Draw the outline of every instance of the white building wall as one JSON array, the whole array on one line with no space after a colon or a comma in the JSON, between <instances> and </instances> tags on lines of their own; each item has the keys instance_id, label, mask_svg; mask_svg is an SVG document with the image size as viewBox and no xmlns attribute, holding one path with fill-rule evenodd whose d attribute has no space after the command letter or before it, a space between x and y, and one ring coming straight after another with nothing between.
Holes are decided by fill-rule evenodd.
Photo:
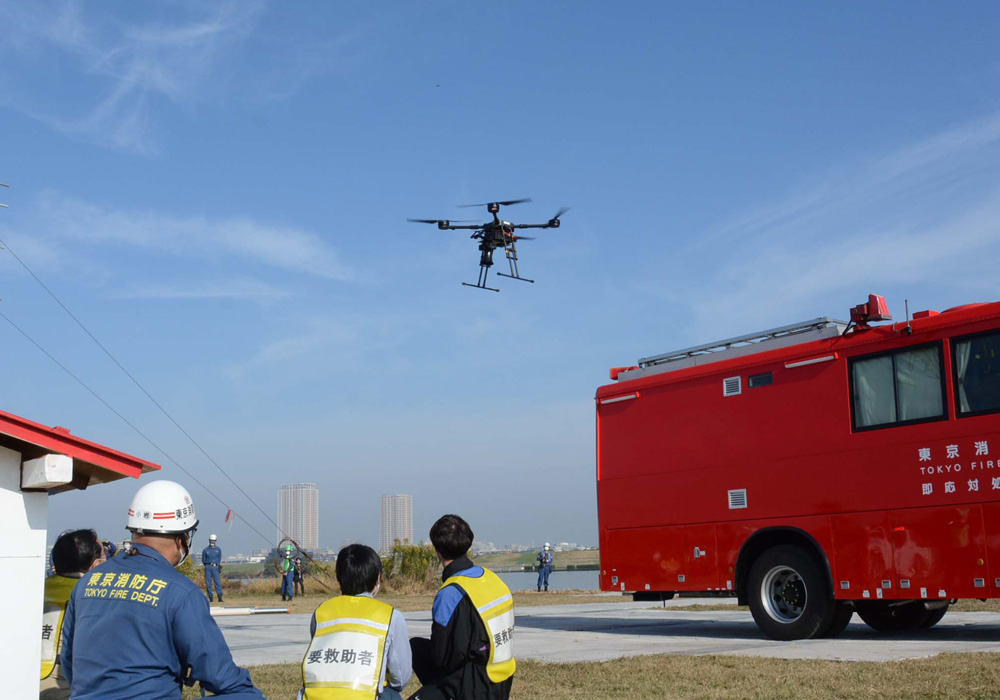
<instances>
[{"instance_id":1,"label":"white building wall","mask_svg":"<svg viewBox=\"0 0 1000 700\"><path fill-rule=\"evenodd\" d=\"M41 638L46 540L48 492L21 492L21 454L0 446L0 531L4 536L3 548L0 552L0 618L5 638L0 659L0 675L3 685L3 698L11 700L34 700L38 698L41 655Z\"/></svg>"},{"instance_id":2,"label":"white building wall","mask_svg":"<svg viewBox=\"0 0 1000 700\"><path fill-rule=\"evenodd\" d=\"M383 495L380 499L380 526L379 549L380 553L386 553L390 551L393 544L397 539L403 542L414 543L412 521L412 495Z\"/></svg>"},{"instance_id":3,"label":"white building wall","mask_svg":"<svg viewBox=\"0 0 1000 700\"><path fill-rule=\"evenodd\" d=\"M317 549L319 545L318 504L318 489L314 483L284 484L278 490L278 542L285 536L290 537L305 549Z\"/></svg>"}]
</instances>

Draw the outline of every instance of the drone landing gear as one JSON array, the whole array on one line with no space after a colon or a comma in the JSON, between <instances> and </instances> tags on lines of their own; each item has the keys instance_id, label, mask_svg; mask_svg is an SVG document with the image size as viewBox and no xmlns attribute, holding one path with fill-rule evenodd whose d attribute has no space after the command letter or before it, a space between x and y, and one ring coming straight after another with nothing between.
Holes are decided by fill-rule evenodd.
<instances>
[{"instance_id":1,"label":"drone landing gear","mask_svg":"<svg viewBox=\"0 0 1000 700\"><path fill-rule=\"evenodd\" d=\"M534 283L534 280L521 277L517 266L517 256L516 249L512 240L510 245L504 248L510 267L510 274L498 272L495 274L508 278Z\"/></svg>"},{"instance_id":2,"label":"drone landing gear","mask_svg":"<svg viewBox=\"0 0 1000 700\"><path fill-rule=\"evenodd\" d=\"M524 281L531 283L534 283L534 280L526 278L521 277L516 275L502 273L498 272L497 275L512 279Z\"/></svg>"},{"instance_id":3,"label":"drone landing gear","mask_svg":"<svg viewBox=\"0 0 1000 700\"><path fill-rule=\"evenodd\" d=\"M463 282L462 285L496 292L501 291L498 289L486 286L486 282L490 265L492 265L492 261L489 265L482 265L480 271L478 280L476 284L467 283Z\"/></svg>"}]
</instances>

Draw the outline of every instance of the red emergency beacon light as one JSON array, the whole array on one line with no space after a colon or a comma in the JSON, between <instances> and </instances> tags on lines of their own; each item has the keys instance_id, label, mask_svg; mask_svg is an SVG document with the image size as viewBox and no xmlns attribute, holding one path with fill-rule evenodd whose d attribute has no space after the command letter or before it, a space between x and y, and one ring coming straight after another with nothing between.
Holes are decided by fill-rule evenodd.
<instances>
[{"instance_id":1,"label":"red emergency beacon light","mask_svg":"<svg viewBox=\"0 0 1000 700\"><path fill-rule=\"evenodd\" d=\"M850 319L853 324L860 328L867 328L870 322L891 321L892 317L888 310L888 306L884 297L879 295L870 294L867 303L861 304L852 308L850 312Z\"/></svg>"},{"instance_id":2,"label":"red emergency beacon light","mask_svg":"<svg viewBox=\"0 0 1000 700\"><path fill-rule=\"evenodd\" d=\"M850 311L850 323L826 316L638 359L635 365L611 369L611 383L596 389L596 476L602 590L631 594L637 599L663 600L685 591L735 596L749 607L761 632L774 639L830 638L841 633L856 612L875 631L919 633L940 621L953 600L1000 598L1000 302L955 307L939 313L917 313L908 324L868 325L891 319L884 297L873 295Z\"/></svg>"}]
</instances>

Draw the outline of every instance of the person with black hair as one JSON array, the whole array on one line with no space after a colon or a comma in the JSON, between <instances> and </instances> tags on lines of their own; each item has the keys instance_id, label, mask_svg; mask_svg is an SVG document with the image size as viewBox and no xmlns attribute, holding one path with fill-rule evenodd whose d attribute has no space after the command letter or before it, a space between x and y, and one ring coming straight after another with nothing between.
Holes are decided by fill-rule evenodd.
<instances>
[{"instance_id":1,"label":"person with black hair","mask_svg":"<svg viewBox=\"0 0 1000 700\"><path fill-rule=\"evenodd\" d=\"M84 574L105 561L105 551L96 532L90 529L63 532L57 539L52 549L50 559L55 573L46 579L44 590L44 606L41 639L42 649L40 700L63 700L70 697L70 688L59 663L59 654L61 650L63 620L73 590Z\"/></svg>"},{"instance_id":2,"label":"person with black hair","mask_svg":"<svg viewBox=\"0 0 1000 700\"><path fill-rule=\"evenodd\" d=\"M382 561L371 547L352 543L339 551L336 564L336 576L342 595L326 600L314 613L311 623L311 642L302 662L304 684L299 694L300 700L355 700L362 697L385 700L401 700L400 692L409 681L411 674L411 656L405 617L391 606L375 599L381 585Z\"/></svg>"},{"instance_id":3,"label":"person with black hair","mask_svg":"<svg viewBox=\"0 0 1000 700\"><path fill-rule=\"evenodd\" d=\"M474 537L471 527L460 516L449 514L437 519L430 531L430 539L443 566L443 583L433 602L431 639L415 638L411 640L414 671L423 686L409 700L505 700L509 698L516 666L513 653L514 615L513 599L508 587L495 573L475 564L467 556Z\"/></svg>"},{"instance_id":4,"label":"person with black hair","mask_svg":"<svg viewBox=\"0 0 1000 700\"><path fill-rule=\"evenodd\" d=\"M294 558L294 571L293 576L294 590L295 596L305 596L304 589L304 577L306 573L305 565L300 556Z\"/></svg>"}]
</instances>

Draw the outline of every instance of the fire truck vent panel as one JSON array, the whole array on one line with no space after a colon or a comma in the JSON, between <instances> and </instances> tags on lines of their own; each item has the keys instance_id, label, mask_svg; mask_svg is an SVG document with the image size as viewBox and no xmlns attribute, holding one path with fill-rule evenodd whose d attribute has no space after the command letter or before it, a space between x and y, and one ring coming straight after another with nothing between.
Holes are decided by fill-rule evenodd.
<instances>
[{"instance_id":1,"label":"fire truck vent panel","mask_svg":"<svg viewBox=\"0 0 1000 700\"><path fill-rule=\"evenodd\" d=\"M743 509L747 508L747 493L746 489L728 490L729 505L729 509Z\"/></svg>"},{"instance_id":2,"label":"fire truck vent panel","mask_svg":"<svg viewBox=\"0 0 1000 700\"><path fill-rule=\"evenodd\" d=\"M733 396L741 394L741 377L739 376L723 379L723 396Z\"/></svg>"}]
</instances>

